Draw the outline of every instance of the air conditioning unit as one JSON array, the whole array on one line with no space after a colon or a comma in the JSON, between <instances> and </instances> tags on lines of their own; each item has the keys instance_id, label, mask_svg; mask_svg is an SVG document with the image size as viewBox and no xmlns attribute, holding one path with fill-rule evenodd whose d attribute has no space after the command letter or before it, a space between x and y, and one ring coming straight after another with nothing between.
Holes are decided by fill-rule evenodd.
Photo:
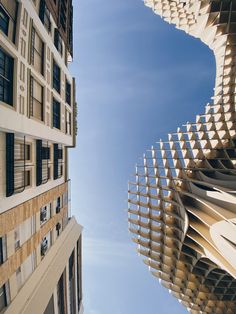
<instances>
[{"instance_id":1,"label":"air conditioning unit","mask_svg":"<svg viewBox=\"0 0 236 314\"><path fill-rule=\"evenodd\" d=\"M61 223L57 223L56 225L56 229L57 231L61 229Z\"/></svg>"},{"instance_id":2,"label":"air conditioning unit","mask_svg":"<svg viewBox=\"0 0 236 314\"><path fill-rule=\"evenodd\" d=\"M45 206L40 212L40 221L43 222L47 220L47 210Z\"/></svg>"},{"instance_id":3,"label":"air conditioning unit","mask_svg":"<svg viewBox=\"0 0 236 314\"><path fill-rule=\"evenodd\" d=\"M45 237L44 239L41 243L41 256L44 256L45 255L48 248L48 241Z\"/></svg>"}]
</instances>

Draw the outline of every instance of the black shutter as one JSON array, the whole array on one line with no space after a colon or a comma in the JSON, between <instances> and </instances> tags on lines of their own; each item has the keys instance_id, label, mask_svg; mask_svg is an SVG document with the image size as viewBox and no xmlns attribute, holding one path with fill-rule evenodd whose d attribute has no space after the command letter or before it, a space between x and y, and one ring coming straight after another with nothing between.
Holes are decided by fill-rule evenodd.
<instances>
[{"instance_id":1,"label":"black shutter","mask_svg":"<svg viewBox=\"0 0 236 314\"><path fill-rule=\"evenodd\" d=\"M14 133L6 133L6 197L8 197L14 194Z\"/></svg>"},{"instance_id":2,"label":"black shutter","mask_svg":"<svg viewBox=\"0 0 236 314\"><path fill-rule=\"evenodd\" d=\"M58 144L54 144L54 180L58 178L58 159L59 155L58 157L59 153L58 148Z\"/></svg>"},{"instance_id":3,"label":"black shutter","mask_svg":"<svg viewBox=\"0 0 236 314\"><path fill-rule=\"evenodd\" d=\"M42 184L42 140L36 140L36 185L38 186Z\"/></svg>"}]
</instances>

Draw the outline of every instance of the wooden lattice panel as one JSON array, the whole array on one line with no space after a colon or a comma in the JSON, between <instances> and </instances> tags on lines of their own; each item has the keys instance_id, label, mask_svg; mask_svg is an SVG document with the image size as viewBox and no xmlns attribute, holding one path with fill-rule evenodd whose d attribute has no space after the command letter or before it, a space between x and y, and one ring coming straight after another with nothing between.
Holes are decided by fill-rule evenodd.
<instances>
[{"instance_id":1,"label":"wooden lattice panel","mask_svg":"<svg viewBox=\"0 0 236 314\"><path fill-rule=\"evenodd\" d=\"M204 113L197 116L195 122L184 125L173 134L168 134L168 140L159 142L145 153L142 164L136 166L135 178L129 184L128 206L130 230L134 234L133 241L138 244L138 252L145 257L144 261L150 268L153 275L160 279L161 283L172 292L191 313L236 313L236 129L235 120L236 20L236 0L212 1L188 0L184 1L152 0L144 0L145 4L152 8L154 12L192 36L198 37L212 49L216 58L216 79L215 92L212 104L207 104Z\"/></svg>"}]
</instances>

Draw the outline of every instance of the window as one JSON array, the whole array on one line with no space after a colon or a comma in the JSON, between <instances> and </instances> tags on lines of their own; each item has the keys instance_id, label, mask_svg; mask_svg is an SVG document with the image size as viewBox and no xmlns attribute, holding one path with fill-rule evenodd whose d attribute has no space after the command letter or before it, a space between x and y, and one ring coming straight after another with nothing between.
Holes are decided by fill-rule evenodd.
<instances>
[{"instance_id":1,"label":"window","mask_svg":"<svg viewBox=\"0 0 236 314\"><path fill-rule=\"evenodd\" d=\"M58 30L59 29L55 29L54 34L54 44L57 49L62 56L63 53L63 48L62 39Z\"/></svg>"},{"instance_id":2,"label":"window","mask_svg":"<svg viewBox=\"0 0 236 314\"><path fill-rule=\"evenodd\" d=\"M58 222L56 225L57 237L60 235L61 227L61 223Z\"/></svg>"},{"instance_id":3,"label":"window","mask_svg":"<svg viewBox=\"0 0 236 314\"><path fill-rule=\"evenodd\" d=\"M71 114L70 112L66 110L66 134L72 135L71 134Z\"/></svg>"},{"instance_id":4,"label":"window","mask_svg":"<svg viewBox=\"0 0 236 314\"><path fill-rule=\"evenodd\" d=\"M45 206L41 208L40 211L40 224L41 224L47 220L47 206Z\"/></svg>"},{"instance_id":5,"label":"window","mask_svg":"<svg viewBox=\"0 0 236 314\"><path fill-rule=\"evenodd\" d=\"M13 43L15 42L16 24L17 19L18 15L18 1L16 0L6 1L8 0L0 1L0 31L4 33Z\"/></svg>"},{"instance_id":6,"label":"window","mask_svg":"<svg viewBox=\"0 0 236 314\"><path fill-rule=\"evenodd\" d=\"M67 17L67 4L65 0L61 0L60 11L59 10L60 14L59 12L60 16L59 16L60 18L60 24L62 27L64 31L66 31Z\"/></svg>"},{"instance_id":7,"label":"window","mask_svg":"<svg viewBox=\"0 0 236 314\"><path fill-rule=\"evenodd\" d=\"M6 236L2 236L1 238L0 236L0 265L4 263L6 259Z\"/></svg>"},{"instance_id":8,"label":"window","mask_svg":"<svg viewBox=\"0 0 236 314\"><path fill-rule=\"evenodd\" d=\"M65 99L66 97L66 101L70 106L71 104L71 85L66 79L66 95Z\"/></svg>"},{"instance_id":9,"label":"window","mask_svg":"<svg viewBox=\"0 0 236 314\"><path fill-rule=\"evenodd\" d=\"M39 36L36 31L34 27L32 27L31 38L31 56L30 54L31 63L37 71L43 75L44 73L44 43Z\"/></svg>"},{"instance_id":10,"label":"window","mask_svg":"<svg viewBox=\"0 0 236 314\"><path fill-rule=\"evenodd\" d=\"M43 95L43 88L31 75L30 80L30 116L31 116L42 121L44 120Z\"/></svg>"},{"instance_id":11,"label":"window","mask_svg":"<svg viewBox=\"0 0 236 314\"><path fill-rule=\"evenodd\" d=\"M54 60L53 61L53 87L60 95L60 85L61 73L60 68Z\"/></svg>"},{"instance_id":12,"label":"window","mask_svg":"<svg viewBox=\"0 0 236 314\"><path fill-rule=\"evenodd\" d=\"M59 213L61 208L61 201L60 197L57 198L56 209L56 213Z\"/></svg>"},{"instance_id":13,"label":"window","mask_svg":"<svg viewBox=\"0 0 236 314\"><path fill-rule=\"evenodd\" d=\"M26 170L25 173L25 187L32 185L31 184L30 175L30 173L31 175L30 170Z\"/></svg>"},{"instance_id":14,"label":"window","mask_svg":"<svg viewBox=\"0 0 236 314\"><path fill-rule=\"evenodd\" d=\"M11 57L7 54L0 48L0 101L4 102L10 105L13 105L13 69L14 61L12 57Z\"/></svg>"},{"instance_id":15,"label":"window","mask_svg":"<svg viewBox=\"0 0 236 314\"><path fill-rule=\"evenodd\" d=\"M60 129L60 103L53 98L53 127L58 128L56 129Z\"/></svg>"},{"instance_id":16,"label":"window","mask_svg":"<svg viewBox=\"0 0 236 314\"><path fill-rule=\"evenodd\" d=\"M1 236L0 239L0 266L2 264L4 260L3 255L3 241Z\"/></svg>"},{"instance_id":17,"label":"window","mask_svg":"<svg viewBox=\"0 0 236 314\"><path fill-rule=\"evenodd\" d=\"M48 249L48 241L46 237L44 237L41 243L41 256L45 256L46 253Z\"/></svg>"},{"instance_id":18,"label":"window","mask_svg":"<svg viewBox=\"0 0 236 314\"><path fill-rule=\"evenodd\" d=\"M70 313L72 314L76 312L76 306L75 289L75 256L74 249L69 259L69 295L69 299Z\"/></svg>"},{"instance_id":19,"label":"window","mask_svg":"<svg viewBox=\"0 0 236 314\"><path fill-rule=\"evenodd\" d=\"M65 307L66 309L66 298L65 294L66 288L65 290L66 275L65 270L64 270L57 284L57 294L58 306L58 310L60 314L65 314L66 312Z\"/></svg>"},{"instance_id":20,"label":"window","mask_svg":"<svg viewBox=\"0 0 236 314\"><path fill-rule=\"evenodd\" d=\"M40 5L39 16L47 31L50 32L51 32L51 25L50 16L50 12L45 2L45 0L41 0L40 3Z\"/></svg>"},{"instance_id":21,"label":"window","mask_svg":"<svg viewBox=\"0 0 236 314\"><path fill-rule=\"evenodd\" d=\"M20 231L19 226L17 226L14 232L15 247L15 251L16 250L20 247Z\"/></svg>"},{"instance_id":22,"label":"window","mask_svg":"<svg viewBox=\"0 0 236 314\"><path fill-rule=\"evenodd\" d=\"M21 271L21 267L19 267L18 269L17 267L16 274L16 279L18 291L19 291L20 287L21 289L22 283L22 278Z\"/></svg>"},{"instance_id":23,"label":"window","mask_svg":"<svg viewBox=\"0 0 236 314\"><path fill-rule=\"evenodd\" d=\"M9 17L5 10L4 10L1 5L0 8L0 28L4 34L8 36L9 21Z\"/></svg>"},{"instance_id":24,"label":"window","mask_svg":"<svg viewBox=\"0 0 236 314\"><path fill-rule=\"evenodd\" d=\"M0 311L2 311L7 305L6 290L6 288L4 284L1 288L0 286Z\"/></svg>"},{"instance_id":25,"label":"window","mask_svg":"<svg viewBox=\"0 0 236 314\"><path fill-rule=\"evenodd\" d=\"M18 161L26 160L29 161L31 157L30 156L30 144L18 143L16 141L15 146L15 160Z\"/></svg>"},{"instance_id":26,"label":"window","mask_svg":"<svg viewBox=\"0 0 236 314\"><path fill-rule=\"evenodd\" d=\"M14 178L14 192L17 193L23 192L25 188L31 185L31 171L29 170L22 170L22 166L20 164L19 167L16 167Z\"/></svg>"},{"instance_id":27,"label":"window","mask_svg":"<svg viewBox=\"0 0 236 314\"><path fill-rule=\"evenodd\" d=\"M55 313L54 308L54 299L53 295L52 295L45 310L43 314L53 314Z\"/></svg>"}]
</instances>

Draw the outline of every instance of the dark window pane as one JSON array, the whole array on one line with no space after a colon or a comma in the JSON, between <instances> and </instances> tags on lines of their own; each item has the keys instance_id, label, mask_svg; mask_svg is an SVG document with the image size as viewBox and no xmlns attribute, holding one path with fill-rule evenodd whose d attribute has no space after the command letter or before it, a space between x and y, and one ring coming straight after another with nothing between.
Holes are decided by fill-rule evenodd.
<instances>
[{"instance_id":1,"label":"dark window pane","mask_svg":"<svg viewBox=\"0 0 236 314\"><path fill-rule=\"evenodd\" d=\"M0 28L3 32L4 34L8 35L9 19L9 17L3 8L0 5Z\"/></svg>"},{"instance_id":2,"label":"dark window pane","mask_svg":"<svg viewBox=\"0 0 236 314\"><path fill-rule=\"evenodd\" d=\"M6 295L6 291L5 286L4 284L1 288L0 286L0 311L1 311L7 306Z\"/></svg>"},{"instance_id":3,"label":"dark window pane","mask_svg":"<svg viewBox=\"0 0 236 314\"><path fill-rule=\"evenodd\" d=\"M50 13L50 12L47 7L45 1L46 0L41 0L40 3L40 5L39 16L41 20L48 32L52 31L51 30Z\"/></svg>"},{"instance_id":4,"label":"dark window pane","mask_svg":"<svg viewBox=\"0 0 236 314\"><path fill-rule=\"evenodd\" d=\"M60 92L60 76L61 78L60 67L55 63L57 62L53 61L53 87L59 94Z\"/></svg>"},{"instance_id":5,"label":"dark window pane","mask_svg":"<svg viewBox=\"0 0 236 314\"><path fill-rule=\"evenodd\" d=\"M13 99L13 69L14 61L12 57L11 57L7 54L0 48L0 101L4 102L8 104L12 105Z\"/></svg>"},{"instance_id":6,"label":"dark window pane","mask_svg":"<svg viewBox=\"0 0 236 314\"><path fill-rule=\"evenodd\" d=\"M63 54L63 50L62 39L58 30L59 29L55 29L54 34L54 44L57 49L61 55Z\"/></svg>"},{"instance_id":7,"label":"dark window pane","mask_svg":"<svg viewBox=\"0 0 236 314\"><path fill-rule=\"evenodd\" d=\"M71 104L71 87L70 83L66 80L66 101L70 106Z\"/></svg>"},{"instance_id":8,"label":"dark window pane","mask_svg":"<svg viewBox=\"0 0 236 314\"><path fill-rule=\"evenodd\" d=\"M54 99L53 100L53 127L58 128L56 129L60 129L60 103Z\"/></svg>"}]
</instances>

